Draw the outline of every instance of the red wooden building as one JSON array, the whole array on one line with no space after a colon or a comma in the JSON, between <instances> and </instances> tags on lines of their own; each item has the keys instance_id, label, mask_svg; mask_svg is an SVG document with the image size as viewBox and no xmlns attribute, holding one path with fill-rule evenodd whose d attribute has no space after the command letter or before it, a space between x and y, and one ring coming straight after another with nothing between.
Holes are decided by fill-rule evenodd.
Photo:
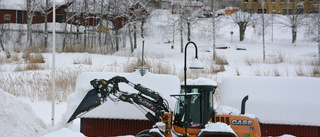
<instances>
[{"instance_id":1,"label":"red wooden building","mask_svg":"<svg viewBox=\"0 0 320 137\"><path fill-rule=\"evenodd\" d=\"M141 131L152 128L153 124L148 120L127 119L121 119L101 118L81 118L81 123L80 132L89 137L94 137L101 136L106 137L124 135L135 135Z\"/></svg>"},{"instance_id":2,"label":"red wooden building","mask_svg":"<svg viewBox=\"0 0 320 137\"><path fill-rule=\"evenodd\" d=\"M10 23L27 24L27 18L28 16L26 8L26 4L25 0L19 0L15 2L17 3L9 3L12 4L17 4L15 5L6 5L6 3L2 3L5 5L2 7L0 7L0 24L5 23ZM56 22L64 22L65 20L65 14L66 16L65 8L67 8L71 4L73 3L65 3L56 6ZM34 11L33 22L32 21L33 24L40 23L44 23L45 21L44 13L40 12L40 9ZM48 22L52 22L53 20L53 13L51 12L49 12L48 17ZM47 11L52 11L53 8L52 8Z\"/></svg>"},{"instance_id":3,"label":"red wooden building","mask_svg":"<svg viewBox=\"0 0 320 137\"><path fill-rule=\"evenodd\" d=\"M88 26L97 26L101 20L99 14L95 13L89 13L85 16L83 12L78 12L66 13L66 9L74 3L72 2L68 3L61 3L56 6L56 22L61 23L66 22L67 13L68 15L69 13L69 17L73 17L68 19L68 24L78 25L83 26L87 25ZM9 5L4 2L4 6L0 6L0 24L6 23L10 23L27 24L27 17L28 17L26 5L26 0L18 0L14 2L8 4L16 4L14 5ZM112 15L103 15L102 18L111 21L114 27L113 29L120 29L128 22L128 18L125 14L129 15L131 19L140 20L141 17L145 17L149 15L148 11L139 3L135 3L132 7L124 11L124 15L117 15L116 17L112 17ZM44 13L39 9L35 9L32 24L41 23L45 23L45 18ZM50 11L47 18L49 23L53 21L53 15L52 8L47 10ZM86 22L85 18L87 18Z\"/></svg>"}]
</instances>

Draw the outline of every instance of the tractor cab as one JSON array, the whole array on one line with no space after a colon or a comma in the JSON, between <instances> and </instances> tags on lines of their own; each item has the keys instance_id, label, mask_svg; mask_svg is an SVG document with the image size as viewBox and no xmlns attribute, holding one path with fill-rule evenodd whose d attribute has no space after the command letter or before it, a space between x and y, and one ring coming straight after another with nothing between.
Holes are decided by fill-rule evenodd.
<instances>
[{"instance_id":1,"label":"tractor cab","mask_svg":"<svg viewBox=\"0 0 320 137\"><path fill-rule=\"evenodd\" d=\"M176 106L176 108L174 114L174 119L173 124L176 132L180 133L180 134L184 133L185 126L186 122L185 121L185 117L188 117L187 122L188 134L192 133L193 130L195 135L196 134L212 119L210 118L214 118L214 92L217 86L213 85L181 85L181 89L180 94L172 95L170 95L178 99Z\"/></svg>"}]
</instances>

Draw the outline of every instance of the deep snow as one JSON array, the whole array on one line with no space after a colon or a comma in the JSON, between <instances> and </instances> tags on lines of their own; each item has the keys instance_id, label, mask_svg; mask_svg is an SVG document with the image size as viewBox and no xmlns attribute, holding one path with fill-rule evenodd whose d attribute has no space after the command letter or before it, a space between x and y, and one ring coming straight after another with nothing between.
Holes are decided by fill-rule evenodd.
<instances>
[{"instance_id":1,"label":"deep snow","mask_svg":"<svg viewBox=\"0 0 320 137\"><path fill-rule=\"evenodd\" d=\"M317 59L317 43L308 41L305 28L298 29L298 40L293 46L291 43L291 30L288 28L283 28L278 24L274 23L274 41L271 43L271 31L269 26L266 33L266 63L262 63L262 48L261 35L259 35L259 27L257 24L256 28L248 27L246 33L246 39L242 42L238 41L239 35L237 26L227 17L222 16L218 18L220 22L217 26L221 27L217 30L217 46L226 46L230 48L226 49L216 49L217 54L226 58L229 64L225 66L226 71L214 75L207 72L211 64L212 52L207 52L212 50L212 38L210 35L210 19L202 19L193 26L192 38L199 48L199 59L204 62L205 69L200 76L214 80L219 84L224 77L233 76L237 76L237 72L242 76L253 76L257 75L268 76L274 76L273 73L276 69L281 77L298 77L295 70L302 69L306 74L310 67L310 62ZM69 135L74 136L84 136L80 133L79 120L75 120L72 124L66 125L64 120L70 117L65 116L66 111L72 111L67 109L67 102L56 102L56 116L55 127L50 126L51 122L51 102L43 102L31 101L25 98L17 97L0 90L1 107L0 114L1 118L0 127L0 131L2 135L11 136L44 136L48 137ZM184 57L180 50L180 41L178 33L175 36L175 48L171 50L171 44L162 43L172 39L172 32L163 29L171 22L177 19L176 16L172 16L169 11L160 11L156 11L159 16L152 17L147 23L146 29L149 33L145 39L146 43L145 52L150 58L161 58L161 61L168 61L176 70L182 73L183 69ZM129 59L121 54L126 51L120 51L113 56L82 53L64 53L56 55L57 65L60 69L67 67L72 67L72 59L76 56L88 56L92 58L93 64L86 70L92 70L91 67L113 66L114 62L125 63ZM6 72L0 72L1 78L5 79L13 75L21 75L25 77L31 77L28 75L17 74L11 71ZM268 63L277 58L278 53L283 53L284 58L284 62L276 63ZM188 47L188 63L193 58L194 52L192 47ZM49 53L43 54L51 67L52 55ZM118 72L119 68L108 69L108 72ZM235 49L240 46L248 50L240 51ZM7 64L3 66L2 70L10 70ZM230 37L230 31L234 31L234 35ZM186 42L186 37L184 37L184 45ZM142 45L140 39L138 45ZM250 65L246 62L250 60ZM234 39L231 43L231 37Z\"/></svg>"},{"instance_id":2,"label":"deep snow","mask_svg":"<svg viewBox=\"0 0 320 137\"><path fill-rule=\"evenodd\" d=\"M220 105L226 106L226 105L241 110L240 106L242 98L249 94L249 99L246 104L246 112L248 113L255 114L259 119L261 123L296 125L320 126L320 120L318 116L320 115L320 100L318 99L320 95L319 88L320 90L320 78L294 77L229 77L224 79L221 84Z\"/></svg>"}]
</instances>

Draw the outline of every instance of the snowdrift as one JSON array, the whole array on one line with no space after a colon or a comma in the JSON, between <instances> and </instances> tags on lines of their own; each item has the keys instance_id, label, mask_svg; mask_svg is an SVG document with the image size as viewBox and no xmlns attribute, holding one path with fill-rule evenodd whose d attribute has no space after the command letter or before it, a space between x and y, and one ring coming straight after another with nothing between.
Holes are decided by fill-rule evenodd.
<instances>
[{"instance_id":1,"label":"snowdrift","mask_svg":"<svg viewBox=\"0 0 320 137\"><path fill-rule=\"evenodd\" d=\"M42 133L45 132L46 126L40 118L35 114L30 106L26 104L21 102L17 97L6 92L2 89L0 89L0 98L1 102L0 107L0 118L1 116L0 122L1 136L8 137L30 137L37 136Z\"/></svg>"},{"instance_id":2,"label":"snowdrift","mask_svg":"<svg viewBox=\"0 0 320 137\"><path fill-rule=\"evenodd\" d=\"M320 112L320 102L319 98L320 94L319 90L320 88L320 78L294 77L229 77L224 79L221 84L220 105L225 106L229 106L240 110L240 106L242 98L249 94L249 99L246 105L246 113L254 114L259 118L261 123L279 124L300 125L316 126L320 126L320 118L319 120Z\"/></svg>"}]
</instances>

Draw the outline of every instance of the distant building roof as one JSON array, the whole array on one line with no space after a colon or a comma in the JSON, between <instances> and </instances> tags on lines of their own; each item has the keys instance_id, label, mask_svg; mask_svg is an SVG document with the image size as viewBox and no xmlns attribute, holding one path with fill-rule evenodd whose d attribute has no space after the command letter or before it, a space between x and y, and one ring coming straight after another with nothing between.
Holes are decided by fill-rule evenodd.
<instances>
[{"instance_id":1,"label":"distant building roof","mask_svg":"<svg viewBox=\"0 0 320 137\"><path fill-rule=\"evenodd\" d=\"M0 3L0 9L15 10L27 10L27 1L25 0L1 0ZM56 6L62 5L66 3L65 0L55 0L56 4ZM41 2L38 1L35 3L45 5L45 1L43 0L39 1ZM52 2L50 2L50 5L52 5ZM36 11L38 7L35 7Z\"/></svg>"}]
</instances>

